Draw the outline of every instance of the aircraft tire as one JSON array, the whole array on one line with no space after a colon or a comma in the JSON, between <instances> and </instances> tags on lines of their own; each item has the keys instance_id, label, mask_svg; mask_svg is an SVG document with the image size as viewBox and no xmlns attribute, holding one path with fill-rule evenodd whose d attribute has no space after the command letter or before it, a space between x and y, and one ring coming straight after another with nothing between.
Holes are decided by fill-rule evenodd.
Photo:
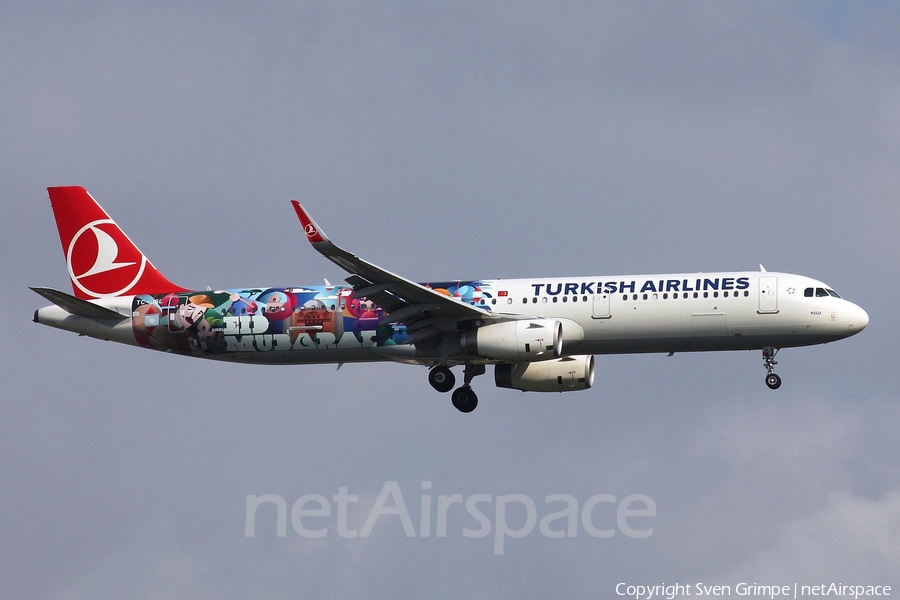
<instances>
[{"instance_id":1,"label":"aircraft tire","mask_svg":"<svg viewBox=\"0 0 900 600\"><path fill-rule=\"evenodd\" d=\"M455 386L455 377L450 369L445 366L436 366L429 372L428 379L431 386L437 391L443 393L450 391Z\"/></svg>"},{"instance_id":2,"label":"aircraft tire","mask_svg":"<svg viewBox=\"0 0 900 600\"><path fill-rule=\"evenodd\" d=\"M470 386L462 386L453 392L452 397L452 402L455 408L464 413L470 413L477 407L478 401L477 396Z\"/></svg>"},{"instance_id":3,"label":"aircraft tire","mask_svg":"<svg viewBox=\"0 0 900 600\"><path fill-rule=\"evenodd\" d=\"M782 382L781 377L774 373L772 373L767 375L765 380L768 387L773 390L778 389L781 385Z\"/></svg>"}]
</instances>

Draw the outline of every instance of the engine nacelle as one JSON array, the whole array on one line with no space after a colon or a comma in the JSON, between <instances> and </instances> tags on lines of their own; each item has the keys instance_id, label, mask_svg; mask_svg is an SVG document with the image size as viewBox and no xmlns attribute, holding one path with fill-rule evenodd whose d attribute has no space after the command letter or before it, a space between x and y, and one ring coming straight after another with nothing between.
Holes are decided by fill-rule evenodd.
<instances>
[{"instance_id":1,"label":"engine nacelle","mask_svg":"<svg viewBox=\"0 0 900 600\"><path fill-rule=\"evenodd\" d=\"M489 359L522 362L545 360L562 356L563 334L563 323L558 319L525 319L482 326L476 329L464 332L460 336L460 343L464 353Z\"/></svg>"},{"instance_id":2,"label":"engine nacelle","mask_svg":"<svg viewBox=\"0 0 900 600\"><path fill-rule=\"evenodd\" d=\"M590 354L537 362L522 362L496 365L494 370L496 386L524 391L557 392L583 390L591 387L594 379L594 357Z\"/></svg>"}]
</instances>

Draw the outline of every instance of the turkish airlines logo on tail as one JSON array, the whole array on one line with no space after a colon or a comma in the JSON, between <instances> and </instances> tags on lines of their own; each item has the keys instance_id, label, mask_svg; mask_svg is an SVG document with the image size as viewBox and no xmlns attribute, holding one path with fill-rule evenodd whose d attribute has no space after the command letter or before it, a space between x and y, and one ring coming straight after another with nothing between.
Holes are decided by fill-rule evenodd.
<instances>
[{"instance_id":1,"label":"turkish airlines logo on tail","mask_svg":"<svg viewBox=\"0 0 900 600\"><path fill-rule=\"evenodd\" d=\"M308 223L304 229L306 234L308 238L314 238L318 233L317 229L312 223Z\"/></svg>"},{"instance_id":2,"label":"turkish airlines logo on tail","mask_svg":"<svg viewBox=\"0 0 900 600\"><path fill-rule=\"evenodd\" d=\"M91 222L81 228L73 237L66 254L68 271L73 283L79 290L92 297L98 298L125 294L140 280L146 266L147 260L128 239L111 219L103 219Z\"/></svg>"}]
</instances>

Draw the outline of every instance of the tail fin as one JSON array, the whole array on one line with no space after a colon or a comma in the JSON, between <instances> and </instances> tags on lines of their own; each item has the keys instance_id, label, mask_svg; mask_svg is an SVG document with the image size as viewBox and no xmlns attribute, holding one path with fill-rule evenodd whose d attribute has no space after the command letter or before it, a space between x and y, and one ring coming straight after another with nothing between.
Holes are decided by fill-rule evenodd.
<instances>
[{"instance_id":1,"label":"tail fin","mask_svg":"<svg viewBox=\"0 0 900 600\"><path fill-rule=\"evenodd\" d=\"M185 290L171 282L159 272L90 195L85 188L78 186L48 187L49 195L75 296L82 299L92 299L136 294L176 292Z\"/></svg>"}]
</instances>

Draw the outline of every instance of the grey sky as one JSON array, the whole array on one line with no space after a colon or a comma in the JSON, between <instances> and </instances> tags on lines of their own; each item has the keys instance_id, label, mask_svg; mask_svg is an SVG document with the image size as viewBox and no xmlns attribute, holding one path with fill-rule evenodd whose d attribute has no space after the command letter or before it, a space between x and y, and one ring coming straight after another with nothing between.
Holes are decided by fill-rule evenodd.
<instances>
[{"instance_id":1,"label":"grey sky","mask_svg":"<svg viewBox=\"0 0 900 600\"><path fill-rule=\"evenodd\" d=\"M613 597L616 582L900 583L900 407L893 300L898 292L900 113L900 11L890 3L567 3L226 3L165 3L12 3L0 5L0 162L6 215L0 224L0 268L7 330L0 345L0 532L0 576L6 596L24 598ZM868 311L872 322L863 334L841 343L780 353L781 390L767 390L759 352L599 357L597 385L589 391L562 395L523 394L494 388L491 374L475 380L481 406L466 417L428 387L424 369L390 364L273 368L208 363L103 343L31 324L32 311L45 304L27 285L69 286L45 187L83 184L170 279L192 288L339 282L344 274L305 245L288 200L300 198L332 239L383 267L417 280L769 268L820 278ZM450 518L447 538L406 538L398 517L382 517L366 539L341 539L333 529L321 540L275 535L275 518L260 510L255 538L244 537L246 495L279 494L290 504L306 493L332 497L343 486L361 499L350 519L358 529L386 481L397 480L417 528L423 480L432 482L431 495L526 494L545 515L544 497L647 494L658 507L648 539L541 536L507 539L503 556L493 555L493 536L467 539L461 532L478 524L462 510ZM597 523L615 523L615 508L596 510Z\"/></svg>"}]
</instances>

